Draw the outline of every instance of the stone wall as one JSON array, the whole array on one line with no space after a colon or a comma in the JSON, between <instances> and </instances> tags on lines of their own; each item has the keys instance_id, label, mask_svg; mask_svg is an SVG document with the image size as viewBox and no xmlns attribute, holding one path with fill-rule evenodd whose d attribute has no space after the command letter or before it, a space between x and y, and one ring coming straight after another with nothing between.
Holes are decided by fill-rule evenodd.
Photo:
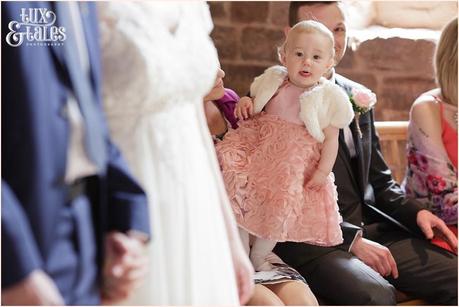
<instances>
[{"instance_id":1,"label":"stone wall","mask_svg":"<svg viewBox=\"0 0 459 307\"><path fill-rule=\"evenodd\" d=\"M370 88L378 95L378 105L375 112L376 120L382 120L386 121L393 120L409 120L409 109L414 100L423 92L435 87L434 73L432 61L435 46L435 42L425 39L416 40L409 38L392 37L388 38L376 38L364 41L354 51L349 47L345 56L336 71L345 76Z\"/></svg>"},{"instance_id":2,"label":"stone wall","mask_svg":"<svg viewBox=\"0 0 459 307\"><path fill-rule=\"evenodd\" d=\"M276 46L280 45L284 38L283 29L287 24L289 2L228 2L208 1L215 26L211 35L218 50L222 67L226 73L225 82L226 86L232 88L240 95L244 95L248 92L250 84L254 77L262 73L267 67L278 63L277 59Z\"/></svg>"},{"instance_id":3,"label":"stone wall","mask_svg":"<svg viewBox=\"0 0 459 307\"><path fill-rule=\"evenodd\" d=\"M432 34L432 30L414 32L413 36L395 34L389 29L384 30L379 28L380 34L372 38L365 37L362 41L363 34L357 31L354 38L362 43L354 45L353 50L349 47L345 56L337 69L338 72L371 88L378 96L377 120L407 120L409 109L414 99L421 93L435 86L433 75L432 58L436 39L438 39L438 30ZM245 95L248 91L251 81L267 67L278 63L276 49L282 42L284 37L283 29L288 23L288 2L210 2L209 3L215 27L211 35L218 49L222 67L226 73L225 83L227 87L233 88L239 95Z\"/></svg>"}]
</instances>

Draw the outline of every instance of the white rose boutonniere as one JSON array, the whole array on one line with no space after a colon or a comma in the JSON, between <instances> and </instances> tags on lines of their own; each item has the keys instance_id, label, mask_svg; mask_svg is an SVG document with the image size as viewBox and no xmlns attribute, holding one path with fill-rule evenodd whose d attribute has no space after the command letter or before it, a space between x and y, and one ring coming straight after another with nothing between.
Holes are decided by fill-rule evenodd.
<instances>
[{"instance_id":1,"label":"white rose boutonniere","mask_svg":"<svg viewBox=\"0 0 459 307\"><path fill-rule=\"evenodd\" d=\"M358 122L360 115L365 114L373 108L377 101L376 96L371 90L364 88L353 88L349 97L351 103L355 114L354 118L359 136L362 137L362 134L360 130Z\"/></svg>"}]
</instances>

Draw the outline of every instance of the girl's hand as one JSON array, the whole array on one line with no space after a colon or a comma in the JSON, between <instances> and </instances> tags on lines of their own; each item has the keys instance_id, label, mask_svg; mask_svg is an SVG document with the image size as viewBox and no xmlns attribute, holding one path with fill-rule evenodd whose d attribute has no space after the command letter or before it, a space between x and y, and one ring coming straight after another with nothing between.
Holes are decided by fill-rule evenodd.
<instances>
[{"instance_id":1,"label":"girl's hand","mask_svg":"<svg viewBox=\"0 0 459 307\"><path fill-rule=\"evenodd\" d=\"M253 103L251 98L247 96L245 96L241 98L237 104L235 109L234 114L236 118L244 120L247 119L253 115Z\"/></svg>"},{"instance_id":2,"label":"girl's hand","mask_svg":"<svg viewBox=\"0 0 459 307\"><path fill-rule=\"evenodd\" d=\"M313 190L317 190L323 186L325 182L328 175L329 174L325 172L320 169L317 169L314 173L311 179L306 183L305 188Z\"/></svg>"}]
</instances>

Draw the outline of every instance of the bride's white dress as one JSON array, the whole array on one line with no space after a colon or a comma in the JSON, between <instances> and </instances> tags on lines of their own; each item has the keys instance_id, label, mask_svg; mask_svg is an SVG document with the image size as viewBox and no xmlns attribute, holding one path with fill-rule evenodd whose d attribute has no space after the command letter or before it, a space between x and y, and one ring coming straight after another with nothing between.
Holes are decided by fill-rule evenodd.
<instances>
[{"instance_id":1,"label":"bride's white dress","mask_svg":"<svg viewBox=\"0 0 459 307\"><path fill-rule=\"evenodd\" d=\"M212 23L207 5L202 2L145 2L113 2L99 3L100 25L102 41L104 105L113 140L120 148L135 176L147 193L150 205L152 240L149 246L150 272L145 283L125 304L134 305L238 305L238 297L236 283L222 211L222 204L228 205L227 199L203 111L203 97L212 87L215 80L218 64L217 54L209 35L212 28Z\"/></svg>"}]
</instances>

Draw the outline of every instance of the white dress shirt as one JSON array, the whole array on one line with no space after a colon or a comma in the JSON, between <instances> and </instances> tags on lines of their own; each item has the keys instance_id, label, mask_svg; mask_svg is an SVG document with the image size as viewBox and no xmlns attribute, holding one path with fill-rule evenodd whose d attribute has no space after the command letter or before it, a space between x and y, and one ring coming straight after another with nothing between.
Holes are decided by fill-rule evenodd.
<instances>
[{"instance_id":1,"label":"white dress shirt","mask_svg":"<svg viewBox=\"0 0 459 307\"><path fill-rule=\"evenodd\" d=\"M84 119L83 118L77 101L73 93L70 93L66 108L66 112L70 127L70 134L69 145L67 151L67 161L65 178L65 182L69 184L73 183L76 179L96 174L97 170L95 163L91 161L85 149L84 139L85 133ZM68 2L72 22L75 33L68 33L73 36L74 34L77 45L77 50L74 51L78 53L81 66L83 70L89 78L90 70L89 59L78 3L74 2Z\"/></svg>"}]
</instances>

